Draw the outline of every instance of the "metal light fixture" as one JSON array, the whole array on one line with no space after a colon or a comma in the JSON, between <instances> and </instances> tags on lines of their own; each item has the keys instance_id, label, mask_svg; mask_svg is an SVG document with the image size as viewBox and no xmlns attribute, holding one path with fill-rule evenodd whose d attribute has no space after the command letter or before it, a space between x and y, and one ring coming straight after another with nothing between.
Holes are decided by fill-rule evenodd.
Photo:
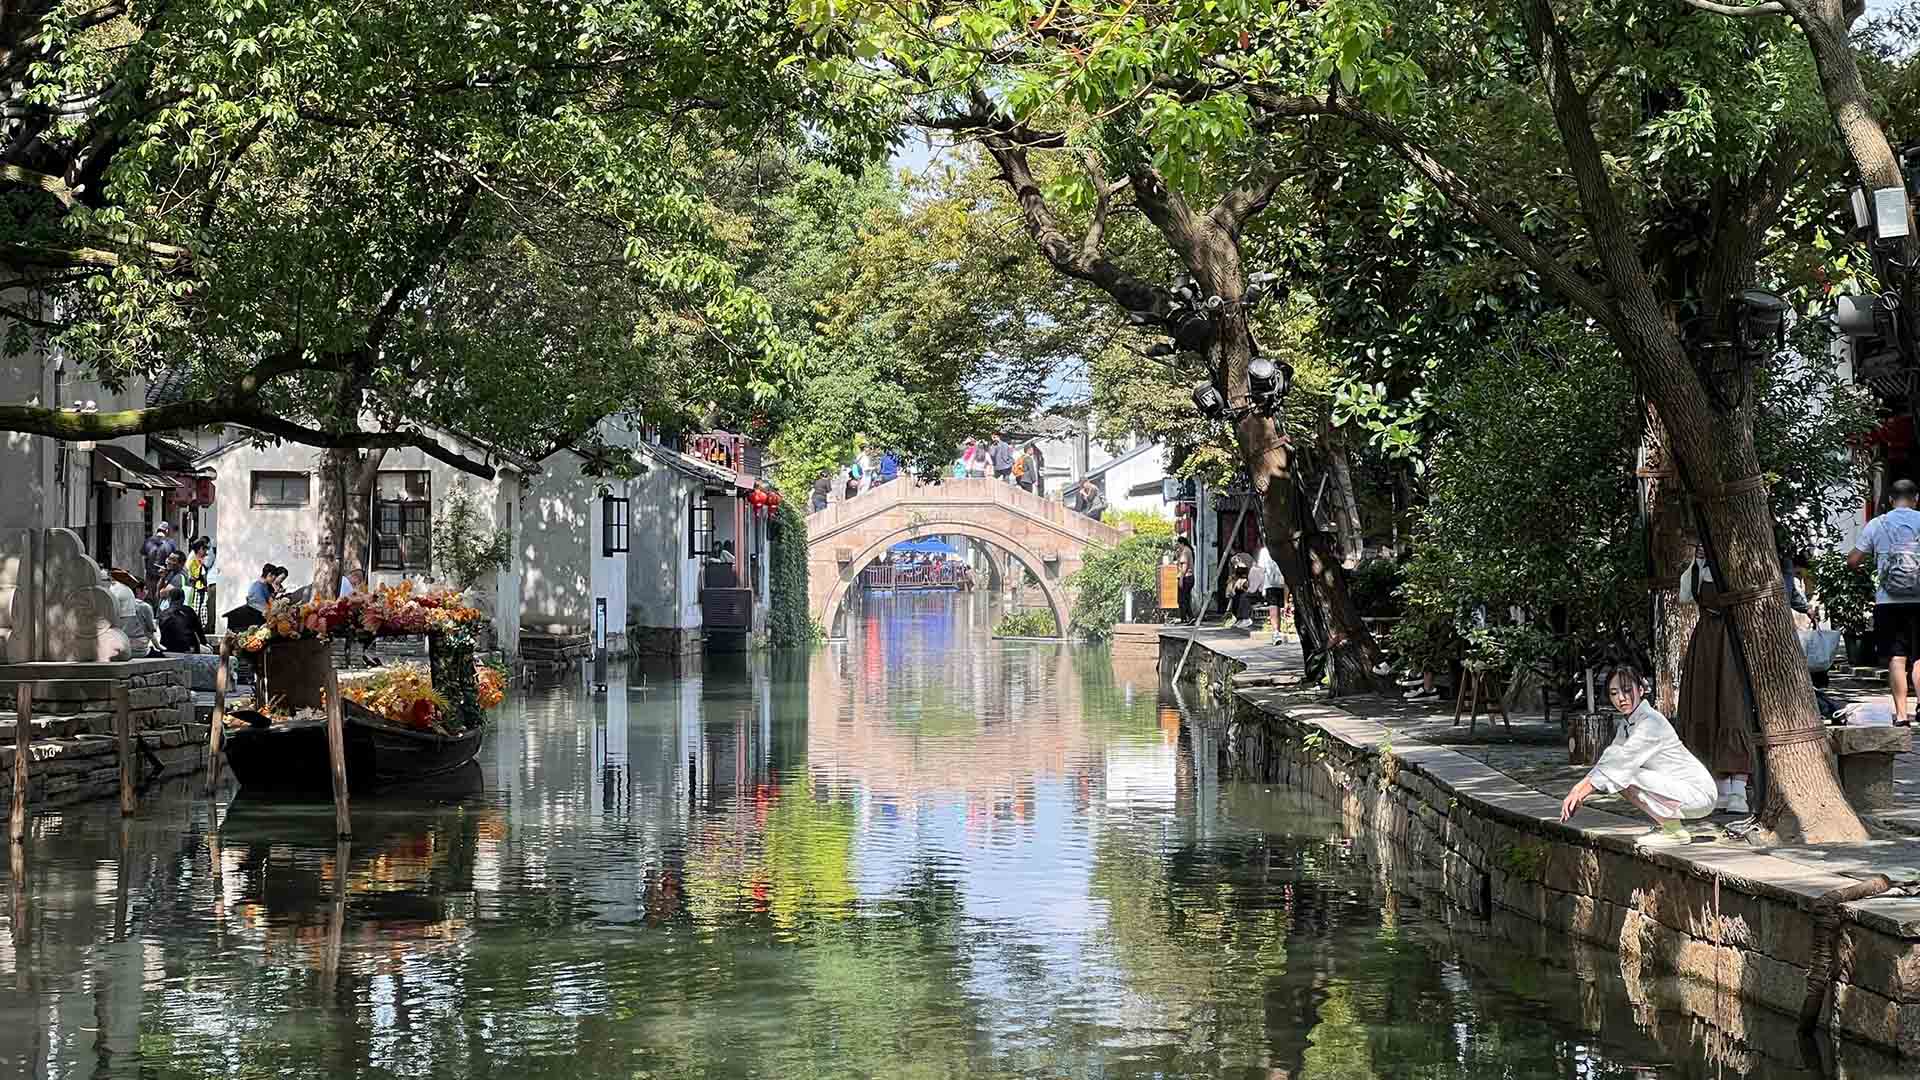
<instances>
[{"instance_id":1,"label":"metal light fixture","mask_svg":"<svg viewBox=\"0 0 1920 1080\"><path fill-rule=\"evenodd\" d=\"M1787 315L1791 308L1786 300L1775 294L1760 289L1746 289L1730 300L1729 306L1733 321L1732 327L1734 339L1743 351L1756 355L1776 352L1784 343Z\"/></svg>"},{"instance_id":2,"label":"metal light fixture","mask_svg":"<svg viewBox=\"0 0 1920 1080\"><path fill-rule=\"evenodd\" d=\"M1194 384L1191 395L1194 404L1201 414L1211 420L1223 419L1227 414L1227 403L1222 393L1209 380Z\"/></svg>"},{"instance_id":3,"label":"metal light fixture","mask_svg":"<svg viewBox=\"0 0 1920 1080\"><path fill-rule=\"evenodd\" d=\"M1283 400L1290 388L1293 371L1289 365L1276 363L1264 357L1256 356L1248 364L1250 394L1255 404L1265 415L1272 416L1277 414Z\"/></svg>"},{"instance_id":4,"label":"metal light fixture","mask_svg":"<svg viewBox=\"0 0 1920 1080\"><path fill-rule=\"evenodd\" d=\"M1910 234L1911 222L1907 190L1896 185L1869 191L1857 187L1851 194L1851 204L1857 229L1866 234L1870 240L1886 242L1904 239Z\"/></svg>"}]
</instances>

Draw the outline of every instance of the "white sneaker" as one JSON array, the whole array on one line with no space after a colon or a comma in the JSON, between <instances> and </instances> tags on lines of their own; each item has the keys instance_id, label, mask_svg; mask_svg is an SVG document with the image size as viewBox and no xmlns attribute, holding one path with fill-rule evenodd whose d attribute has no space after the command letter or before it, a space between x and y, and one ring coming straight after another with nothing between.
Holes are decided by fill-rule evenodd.
<instances>
[{"instance_id":1,"label":"white sneaker","mask_svg":"<svg viewBox=\"0 0 1920 1080\"><path fill-rule=\"evenodd\" d=\"M1692 843L1692 836L1688 831L1670 832L1658 826L1639 838L1638 842L1640 846L1652 848L1666 848L1686 846Z\"/></svg>"},{"instance_id":2,"label":"white sneaker","mask_svg":"<svg viewBox=\"0 0 1920 1080\"><path fill-rule=\"evenodd\" d=\"M1720 799L1717 804L1719 810L1742 815L1750 814L1750 810L1744 789L1731 791Z\"/></svg>"}]
</instances>

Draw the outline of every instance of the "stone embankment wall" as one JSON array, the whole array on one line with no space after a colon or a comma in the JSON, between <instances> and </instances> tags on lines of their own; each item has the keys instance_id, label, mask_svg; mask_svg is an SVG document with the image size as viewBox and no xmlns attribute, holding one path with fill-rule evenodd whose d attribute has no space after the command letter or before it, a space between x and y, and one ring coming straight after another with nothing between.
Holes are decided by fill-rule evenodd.
<instances>
[{"instance_id":1,"label":"stone embankment wall","mask_svg":"<svg viewBox=\"0 0 1920 1080\"><path fill-rule=\"evenodd\" d=\"M1280 691L1224 690L1242 665L1199 644L1182 676L1209 685L1226 700L1228 755L1238 773L1263 782L1285 784L1331 805L1361 842L1373 845L1386 865L1403 864L1463 908L1504 921L1515 915L1543 928L1542 948L1563 935L1616 951L1629 983L1673 976L1778 1012L1756 1012L1749 1021L1791 1032L1804 999L1819 932L1810 908L1816 898L1850 880L1784 859L1721 844L1695 844L1679 852L1636 849L1644 823L1587 812L1580 820L1608 820L1601 828L1559 824L1557 802L1448 747L1421 744L1394 746L1388 729L1331 706L1286 704ZM1913 900L1883 899L1845 906L1835 945L1837 976L1819 1022L1835 1034L1883 1047L1905 1057L1920 1057L1920 912ZM1186 641L1169 637L1162 642L1162 671L1172 672ZM1732 1038L1765 1041L1760 1032L1729 1030ZM1702 1014L1724 1025L1728 1015Z\"/></svg>"},{"instance_id":2,"label":"stone embankment wall","mask_svg":"<svg viewBox=\"0 0 1920 1080\"><path fill-rule=\"evenodd\" d=\"M15 687L23 678L34 687L28 801L34 810L91 800L117 798L119 789L118 742L114 728L115 705L107 680L124 687L136 742L134 749L135 785L140 786L158 776L196 775L205 769L206 725L195 718L188 662L162 659L116 663L0 665L0 791L10 798L15 753Z\"/></svg>"}]
</instances>

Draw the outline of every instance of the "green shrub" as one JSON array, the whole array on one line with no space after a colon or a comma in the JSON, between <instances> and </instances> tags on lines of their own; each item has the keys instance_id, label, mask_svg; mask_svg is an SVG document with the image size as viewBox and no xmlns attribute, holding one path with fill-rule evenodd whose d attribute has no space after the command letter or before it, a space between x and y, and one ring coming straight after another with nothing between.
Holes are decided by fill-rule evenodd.
<instances>
[{"instance_id":1,"label":"green shrub","mask_svg":"<svg viewBox=\"0 0 1920 1080\"><path fill-rule=\"evenodd\" d=\"M818 624L811 619L808 604L807 526L796 500L785 500L772 516L768 629L769 643L775 647L790 647L806 645L825 636Z\"/></svg>"},{"instance_id":2,"label":"green shrub","mask_svg":"<svg viewBox=\"0 0 1920 1080\"><path fill-rule=\"evenodd\" d=\"M1157 589L1159 567L1173 540L1172 523L1163 519L1150 519L1136 527L1136 533L1111 547L1094 547L1084 556L1081 568L1065 580L1075 597L1070 619L1072 633L1096 640L1108 637L1113 626L1125 617L1125 595L1129 590L1153 595ZM1143 612L1136 605L1136 619Z\"/></svg>"},{"instance_id":3,"label":"green shrub","mask_svg":"<svg viewBox=\"0 0 1920 1080\"><path fill-rule=\"evenodd\" d=\"M1393 617L1403 614L1404 604L1398 594L1404 575L1404 566L1396 560L1381 558L1364 560L1351 575L1349 582L1349 594L1363 615L1373 617Z\"/></svg>"},{"instance_id":4,"label":"green shrub","mask_svg":"<svg viewBox=\"0 0 1920 1080\"><path fill-rule=\"evenodd\" d=\"M1870 630L1875 588L1873 572L1868 566L1854 568L1847 565L1847 551L1831 550L1812 558L1809 569L1814 591L1831 624L1857 643L1866 640Z\"/></svg>"},{"instance_id":5,"label":"green shrub","mask_svg":"<svg viewBox=\"0 0 1920 1080\"><path fill-rule=\"evenodd\" d=\"M455 480L446 496L440 515L434 519L431 529L432 561L440 573L463 590L471 588L487 575L506 569L511 563L513 550L511 534L507 529L492 529L477 497L469 491L464 481Z\"/></svg>"},{"instance_id":6,"label":"green shrub","mask_svg":"<svg viewBox=\"0 0 1920 1080\"><path fill-rule=\"evenodd\" d=\"M1058 623L1050 610L1042 609L1009 612L997 622L993 631L996 637L1059 637Z\"/></svg>"}]
</instances>

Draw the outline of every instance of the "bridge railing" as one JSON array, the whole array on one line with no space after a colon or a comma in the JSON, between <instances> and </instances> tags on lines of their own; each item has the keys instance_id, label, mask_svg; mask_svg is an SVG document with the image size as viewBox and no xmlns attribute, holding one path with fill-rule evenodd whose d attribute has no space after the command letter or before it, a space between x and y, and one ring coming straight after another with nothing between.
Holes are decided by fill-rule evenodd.
<instances>
[{"instance_id":1,"label":"bridge railing","mask_svg":"<svg viewBox=\"0 0 1920 1080\"><path fill-rule=\"evenodd\" d=\"M977 505L983 502L997 503L1031 518L1045 520L1067 529L1119 536L1130 530L1108 523L1091 521L1052 496L1042 497L996 478L947 478L926 482L904 475L891 482L876 485L850 499L844 497L831 501L825 509L811 512L807 518L809 533L816 535L868 518L898 504L950 505Z\"/></svg>"}]
</instances>

